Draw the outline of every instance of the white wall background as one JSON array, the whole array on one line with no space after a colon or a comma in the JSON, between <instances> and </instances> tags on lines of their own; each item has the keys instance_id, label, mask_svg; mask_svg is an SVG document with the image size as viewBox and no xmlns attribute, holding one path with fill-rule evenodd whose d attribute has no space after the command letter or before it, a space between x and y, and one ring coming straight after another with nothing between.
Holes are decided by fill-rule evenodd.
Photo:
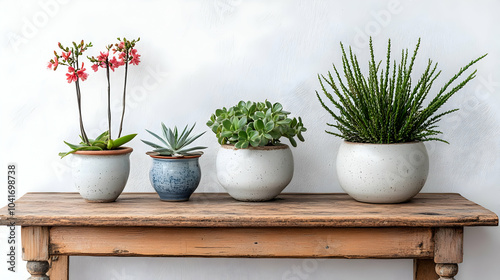
<instances>
[{"instance_id":1,"label":"white wall background","mask_svg":"<svg viewBox=\"0 0 500 280\"><path fill-rule=\"evenodd\" d=\"M204 124L215 108L234 105L238 100L280 101L289 112L302 116L308 130L305 142L295 149L296 173L286 192L342 192L334 172L336 152L341 140L323 133L329 118L316 99L314 91L320 89L316 74L330 71L332 62L340 63L339 42L352 46L363 63L367 61L367 36L372 35L379 60L384 58L387 39L391 38L395 55L403 48L413 48L418 38L422 38L416 73L422 71L428 57L439 63L443 75L435 85L435 91L462 66L485 52L489 56L477 65L478 77L445 105L447 109L459 107L460 111L440 122L443 137L452 144L427 143L431 158L431 170L424 192L456 192L500 214L500 30L500 1L408 1L398 0L358 1L247 1L238 0L158 1L81 1L41 0L36 1L0 1L0 73L1 169L12 163L18 164L18 196L30 191L73 191L70 175L70 159L60 160L56 153L66 150L63 140L76 142L79 131L74 85L66 83L63 68L54 73L45 68L58 42L67 43L84 39L95 44L87 53L93 56L118 37L141 38L137 48L142 55L142 64L130 68L128 103L124 133L140 133L133 142L132 169L126 192L153 192L147 177L150 160L144 153L149 149L138 140L149 137L143 129L158 130L161 120L169 125L182 125L198 122L197 131L207 130ZM270 259L95 258L89 257L71 257L71 279L115 279L123 280L158 279L412 279L412 264L410 260L332 260ZM467 228L465 232L465 256L457 279L497 279L500 274L500 228ZM105 80L103 72L90 72L90 79L82 83L84 117L88 135L94 137L106 129ZM209 132L198 143L209 147L201 161L204 176L198 192L223 192L216 179L213 167L217 150L216 138ZM7 230L2 226L0 233L0 279L27 279L24 263L18 262L18 273L7 272ZM114 129L117 132L122 69L112 76L115 102ZM1 187L0 206L7 204L5 187Z\"/></svg>"}]
</instances>

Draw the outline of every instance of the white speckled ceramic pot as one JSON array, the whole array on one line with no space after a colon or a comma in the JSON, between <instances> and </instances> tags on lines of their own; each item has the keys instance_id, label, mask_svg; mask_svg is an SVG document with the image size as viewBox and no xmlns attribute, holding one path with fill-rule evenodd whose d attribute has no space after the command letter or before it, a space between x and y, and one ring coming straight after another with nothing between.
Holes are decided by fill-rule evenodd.
<instances>
[{"instance_id":1,"label":"white speckled ceramic pot","mask_svg":"<svg viewBox=\"0 0 500 280\"><path fill-rule=\"evenodd\" d=\"M378 144L356 143L344 141L340 146L337 157L337 173L340 185L349 195L358 201L372 203L398 203L407 201L420 192L426 181L429 169L429 160L426 148L422 142L418 142L391 144Z\"/></svg>"},{"instance_id":2,"label":"white speckled ceramic pot","mask_svg":"<svg viewBox=\"0 0 500 280\"><path fill-rule=\"evenodd\" d=\"M133 149L129 147L125 147L116 150L94 151L78 151L72 154L73 158L72 170L73 180L81 196L88 202L114 202L122 192L127 182L130 170L130 162L129 157Z\"/></svg>"},{"instance_id":3,"label":"white speckled ceramic pot","mask_svg":"<svg viewBox=\"0 0 500 280\"><path fill-rule=\"evenodd\" d=\"M237 149L231 145L222 145L219 150L216 162L216 167L218 179L221 184L234 199L242 201L266 201L275 198L290 182L293 176L294 166L292 153L289 147L283 144L278 146L250 147L246 149Z\"/></svg>"}]
</instances>

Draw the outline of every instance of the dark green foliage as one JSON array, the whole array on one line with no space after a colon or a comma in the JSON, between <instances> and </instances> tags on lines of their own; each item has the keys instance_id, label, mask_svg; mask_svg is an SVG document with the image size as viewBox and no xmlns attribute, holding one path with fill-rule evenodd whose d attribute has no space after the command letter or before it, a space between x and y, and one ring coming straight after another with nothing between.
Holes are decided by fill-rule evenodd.
<instances>
[{"instance_id":1,"label":"dark green foliage","mask_svg":"<svg viewBox=\"0 0 500 280\"><path fill-rule=\"evenodd\" d=\"M438 109L454 94L461 89L471 80L475 77L476 69L469 75L450 90L448 89L467 69L486 56L486 54L472 61L462 68L442 87L434 98L425 107L423 104L427 97L436 78L440 75L441 71L436 71L438 65L429 59L426 69L421 75L416 84L412 86L411 74L420 43L419 39L412 57L408 60L408 50L403 50L399 64L394 61L391 70L391 41L388 42L387 57L385 69L380 68L382 61L375 63L372 41L370 37L370 52L369 71L367 79L362 75L357 58L349 47L349 55L347 55L341 42L344 81L334 64L334 77L329 71L327 78L323 75L318 75L323 93L333 104L338 113L328 107L316 90L316 94L321 104L332 116L337 123L328 125L337 128L339 133L325 131L351 142L386 144L435 140L447 142L437 137L441 132L437 130L436 123L440 121L443 116L459 110L455 109L438 113ZM333 94L329 93L325 87L325 83L333 89Z\"/></svg>"},{"instance_id":2,"label":"dark green foliage","mask_svg":"<svg viewBox=\"0 0 500 280\"><path fill-rule=\"evenodd\" d=\"M225 108L219 109L211 116L207 124L216 135L218 139L219 144L234 144L237 149L244 149L253 146L253 147L277 145L282 137L288 138L292 146L296 147L297 144L294 138L296 136L300 141L304 141L302 134L307 129L303 126L301 118L287 118L290 113L283 110L283 106L279 103L272 103L266 100L265 102L247 102L241 101L236 105L228 109Z\"/></svg>"}]
</instances>

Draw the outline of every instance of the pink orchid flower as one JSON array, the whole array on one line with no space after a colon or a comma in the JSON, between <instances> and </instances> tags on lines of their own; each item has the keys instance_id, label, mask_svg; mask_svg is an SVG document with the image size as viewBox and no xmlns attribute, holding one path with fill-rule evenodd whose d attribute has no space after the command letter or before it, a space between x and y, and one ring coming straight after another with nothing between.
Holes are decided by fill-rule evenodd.
<instances>
[{"instance_id":1,"label":"pink orchid flower","mask_svg":"<svg viewBox=\"0 0 500 280\"><path fill-rule=\"evenodd\" d=\"M140 62L140 56L142 56L138 54L136 49L131 49L130 52L131 57L132 55L132 60L129 62L134 65L138 65Z\"/></svg>"},{"instance_id":2,"label":"pink orchid flower","mask_svg":"<svg viewBox=\"0 0 500 280\"><path fill-rule=\"evenodd\" d=\"M116 57L112 57L109 61L109 66L112 71L120 66L118 60L117 61Z\"/></svg>"},{"instance_id":3,"label":"pink orchid flower","mask_svg":"<svg viewBox=\"0 0 500 280\"><path fill-rule=\"evenodd\" d=\"M125 64L125 62L123 58L118 60L118 64L116 65L120 66L124 66Z\"/></svg>"},{"instance_id":4,"label":"pink orchid flower","mask_svg":"<svg viewBox=\"0 0 500 280\"><path fill-rule=\"evenodd\" d=\"M135 55L130 62L130 63L134 65L138 65L140 62L140 55Z\"/></svg>"},{"instance_id":5,"label":"pink orchid flower","mask_svg":"<svg viewBox=\"0 0 500 280\"><path fill-rule=\"evenodd\" d=\"M83 81L84 81L88 78L89 74L84 72L86 71L86 68L84 68L84 63L82 63L82 65L81 69L80 69L76 72L78 77Z\"/></svg>"},{"instance_id":6,"label":"pink orchid flower","mask_svg":"<svg viewBox=\"0 0 500 280\"><path fill-rule=\"evenodd\" d=\"M68 83L70 83L74 81L76 82L78 78L75 72L75 69L73 67L69 66L68 69L68 73L66 73Z\"/></svg>"},{"instance_id":7,"label":"pink orchid flower","mask_svg":"<svg viewBox=\"0 0 500 280\"><path fill-rule=\"evenodd\" d=\"M66 53L64 52L62 52L62 56L65 61L66 61L70 58L71 54L71 51L70 51Z\"/></svg>"},{"instance_id":8,"label":"pink orchid flower","mask_svg":"<svg viewBox=\"0 0 500 280\"><path fill-rule=\"evenodd\" d=\"M98 60L102 62L106 62L107 58L108 60L109 52L103 53L104 52L100 52L100 54L97 58Z\"/></svg>"},{"instance_id":9,"label":"pink orchid flower","mask_svg":"<svg viewBox=\"0 0 500 280\"><path fill-rule=\"evenodd\" d=\"M55 71L57 69L58 65L58 60L56 56L54 59L54 60L49 61L47 68L49 69L53 69Z\"/></svg>"}]
</instances>

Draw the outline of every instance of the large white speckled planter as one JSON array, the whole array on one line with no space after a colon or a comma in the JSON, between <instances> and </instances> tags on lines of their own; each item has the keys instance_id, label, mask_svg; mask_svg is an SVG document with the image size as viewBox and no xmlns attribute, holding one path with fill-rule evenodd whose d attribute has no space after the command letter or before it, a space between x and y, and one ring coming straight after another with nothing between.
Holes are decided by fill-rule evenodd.
<instances>
[{"instance_id":1,"label":"large white speckled planter","mask_svg":"<svg viewBox=\"0 0 500 280\"><path fill-rule=\"evenodd\" d=\"M129 157L133 149L129 147L125 147L116 150L94 151L78 151L72 154L73 158L72 174L74 183L80 194L87 202L114 202L122 192L127 182L130 170L130 162Z\"/></svg>"},{"instance_id":2,"label":"large white speckled planter","mask_svg":"<svg viewBox=\"0 0 500 280\"><path fill-rule=\"evenodd\" d=\"M344 141L340 146L337 157L337 173L339 182L342 188L352 197L358 201L372 203L398 203L407 201L420 192L426 181L429 169L429 160L426 148L422 142L418 142L391 144L378 144L356 143Z\"/></svg>"},{"instance_id":3,"label":"large white speckled planter","mask_svg":"<svg viewBox=\"0 0 500 280\"><path fill-rule=\"evenodd\" d=\"M242 201L266 201L275 198L292 180L294 168L293 157L291 150L287 145L282 144L277 146L251 147L244 149L237 149L232 145L222 145L217 155L216 167L218 179L221 184L234 199Z\"/></svg>"}]
</instances>

